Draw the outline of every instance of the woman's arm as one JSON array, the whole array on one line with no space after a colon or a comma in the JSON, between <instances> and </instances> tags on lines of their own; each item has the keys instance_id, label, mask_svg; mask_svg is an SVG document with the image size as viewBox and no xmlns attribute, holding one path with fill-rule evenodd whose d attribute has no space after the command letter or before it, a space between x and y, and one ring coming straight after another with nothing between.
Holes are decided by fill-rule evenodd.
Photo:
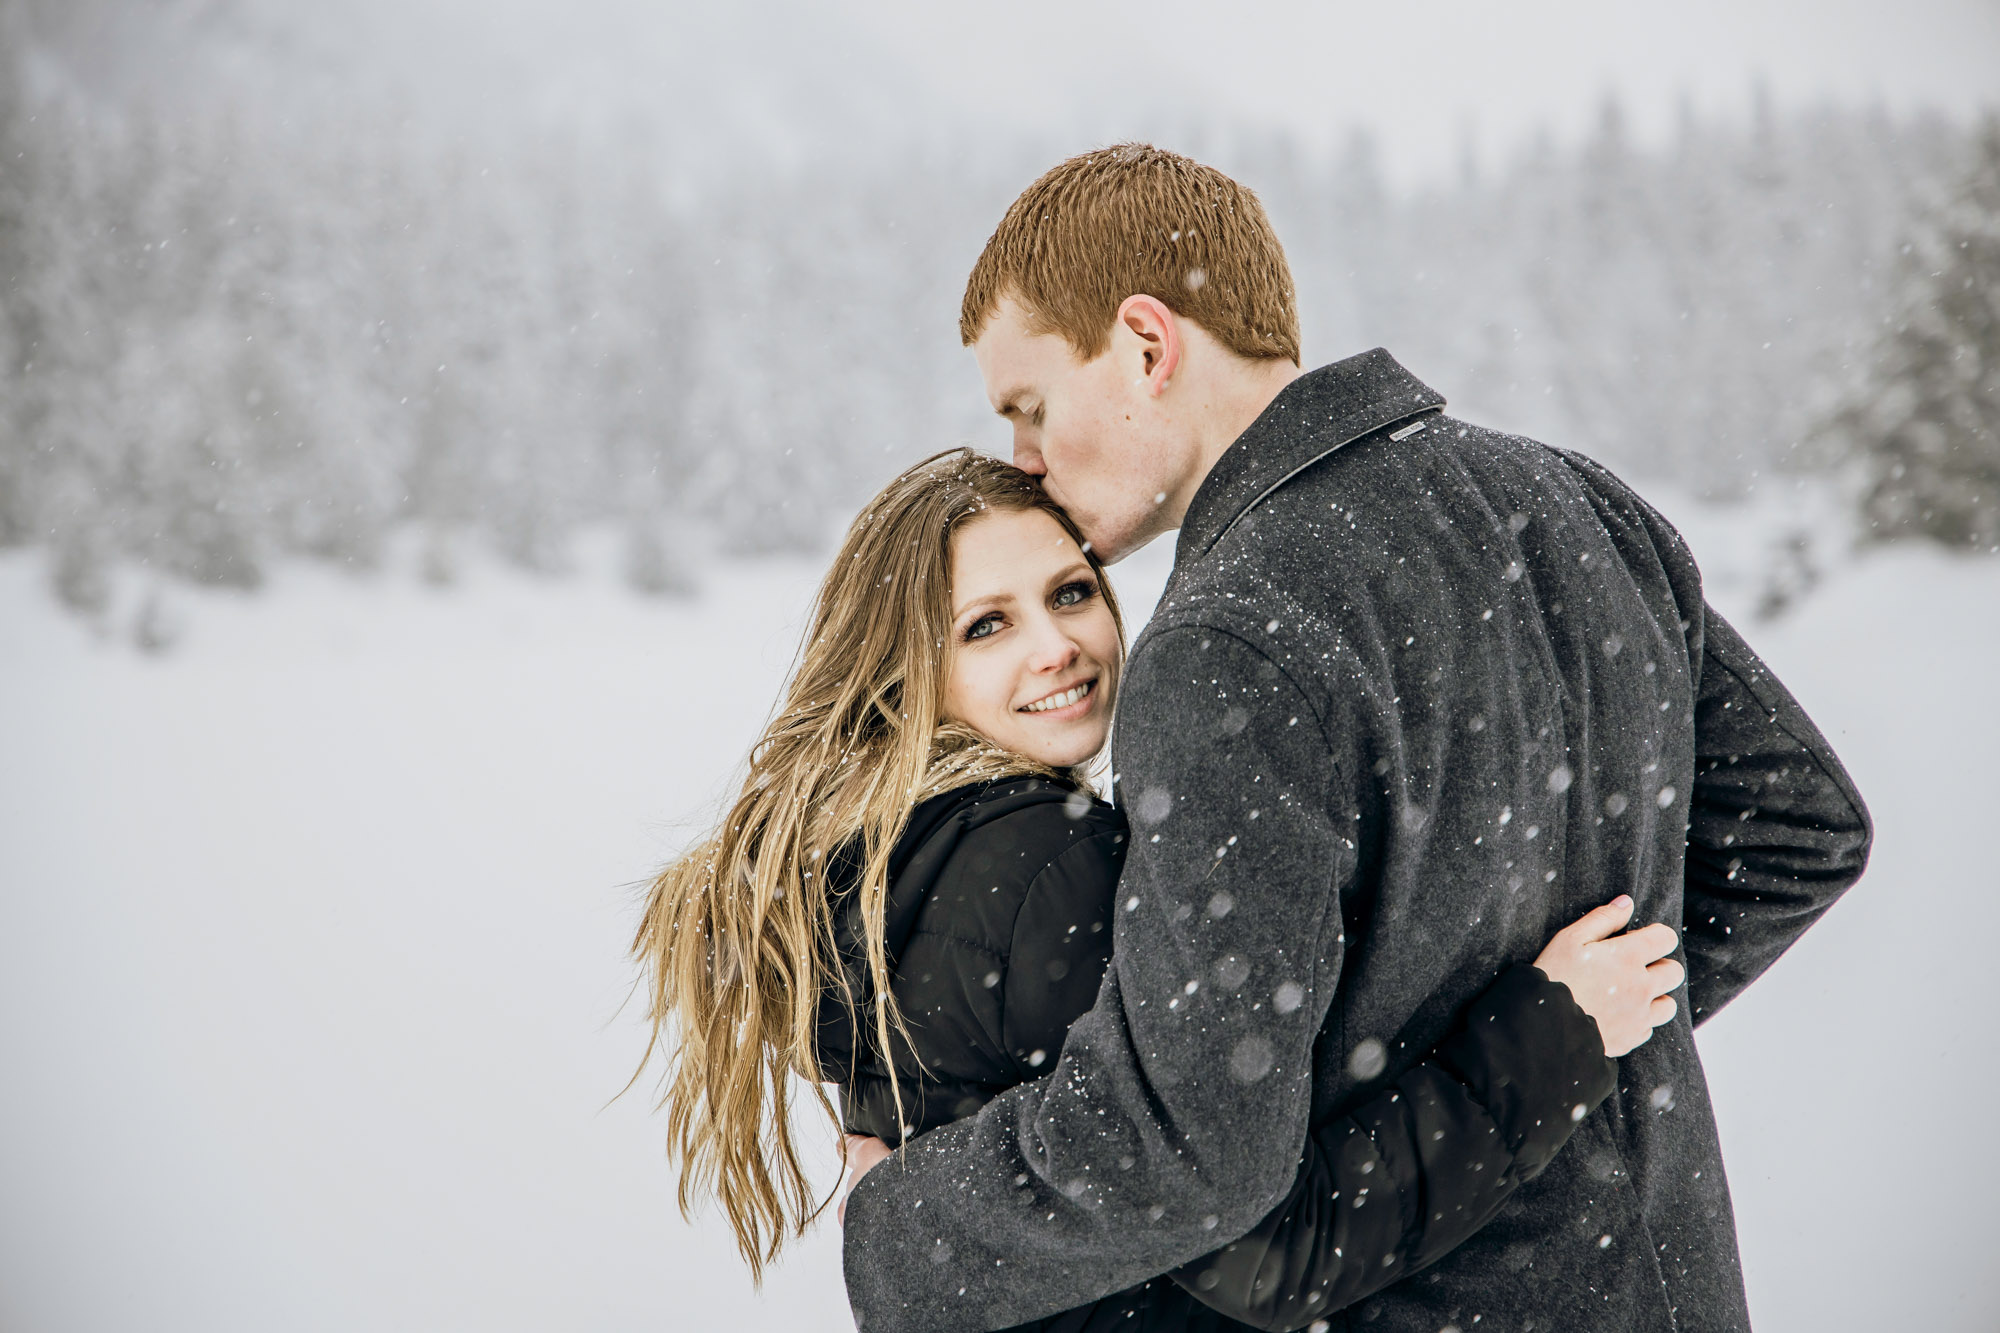
<instances>
[{"instance_id":1,"label":"woman's arm","mask_svg":"<svg viewBox=\"0 0 2000 1333\"><path fill-rule=\"evenodd\" d=\"M1295 1330L1428 1266L1485 1225L1519 1186L1543 1170L1582 1119L1616 1087L1616 1056L1635 1048L1676 1011L1669 993L1685 974L1667 955L1676 945L1673 930L1660 925L1612 938L1630 918L1632 902L1623 896L1560 932L1534 965L1513 964L1478 998L1431 1056L1351 1111L1313 1128L1292 1192L1250 1233L1170 1275L1205 1304L1238 1321L1267 1330Z\"/></svg>"}]
</instances>

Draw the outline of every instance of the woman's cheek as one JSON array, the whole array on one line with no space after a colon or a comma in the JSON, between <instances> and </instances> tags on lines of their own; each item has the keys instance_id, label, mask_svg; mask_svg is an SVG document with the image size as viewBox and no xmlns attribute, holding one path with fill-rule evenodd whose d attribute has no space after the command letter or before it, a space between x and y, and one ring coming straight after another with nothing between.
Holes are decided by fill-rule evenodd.
<instances>
[{"instance_id":1,"label":"woman's cheek","mask_svg":"<svg viewBox=\"0 0 2000 1333\"><path fill-rule=\"evenodd\" d=\"M979 702L981 725L977 728L992 738L998 739L1013 720L1002 673L993 669L993 663L981 663L985 669L980 672L975 686Z\"/></svg>"}]
</instances>

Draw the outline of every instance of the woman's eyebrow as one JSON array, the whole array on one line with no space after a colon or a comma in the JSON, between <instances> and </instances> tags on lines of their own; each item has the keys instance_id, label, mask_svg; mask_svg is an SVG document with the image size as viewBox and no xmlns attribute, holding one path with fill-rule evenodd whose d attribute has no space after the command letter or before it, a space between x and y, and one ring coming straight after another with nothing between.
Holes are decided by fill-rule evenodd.
<instances>
[{"instance_id":1,"label":"woman's eyebrow","mask_svg":"<svg viewBox=\"0 0 2000 1333\"><path fill-rule=\"evenodd\" d=\"M1087 562L1078 560L1052 575L1048 581L1048 588L1052 590L1065 583L1073 581L1080 575L1087 577L1094 577Z\"/></svg>"},{"instance_id":2,"label":"woman's eyebrow","mask_svg":"<svg viewBox=\"0 0 2000 1333\"><path fill-rule=\"evenodd\" d=\"M979 595L969 599L953 611L952 618L956 620L976 608L983 606L991 606L995 607L1009 605L1016 600L1013 594L1005 592L994 592Z\"/></svg>"}]
</instances>

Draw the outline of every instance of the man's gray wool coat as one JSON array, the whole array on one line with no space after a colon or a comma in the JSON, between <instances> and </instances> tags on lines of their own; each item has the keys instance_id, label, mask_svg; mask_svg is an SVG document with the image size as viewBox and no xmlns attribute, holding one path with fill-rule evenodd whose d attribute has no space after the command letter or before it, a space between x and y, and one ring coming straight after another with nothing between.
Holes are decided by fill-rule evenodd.
<instances>
[{"instance_id":1,"label":"man's gray wool coat","mask_svg":"<svg viewBox=\"0 0 2000 1333\"><path fill-rule=\"evenodd\" d=\"M1052 1073L926 1135L866 1176L847 1203L844 1271L860 1333L1001 1328L1072 1307L1182 1265L1253 1227L1292 1184L1309 1130L1415 1063L1507 963L1534 958L1554 931L1623 890L1636 898L1635 925L1660 920L1681 930L1689 982L1679 1016L1621 1062L1621 1086L1482 1231L1435 1263L1330 1318L1375 1333L1433 1333L1442 1326L1708 1333L1749 1327L1731 1208L1694 1030L1774 961L1860 875L1872 833L1862 802L1822 735L1730 626L1704 604L1696 564L1673 529L1618 479L1585 458L1446 417L1442 399L1378 349L1296 379L1220 459L1186 513L1168 591L1128 660L1113 749L1121 803L1133 825L1109 964L1095 1006L1074 1024ZM1397 1209L1412 1232L1424 1226L1426 1199L1362 1195L1352 1206Z\"/></svg>"}]
</instances>

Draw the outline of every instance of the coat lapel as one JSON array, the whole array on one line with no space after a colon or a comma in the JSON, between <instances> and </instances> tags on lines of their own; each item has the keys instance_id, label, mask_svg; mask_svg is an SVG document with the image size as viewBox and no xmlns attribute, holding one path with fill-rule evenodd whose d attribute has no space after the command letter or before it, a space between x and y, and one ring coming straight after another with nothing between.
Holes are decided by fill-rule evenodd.
<instances>
[{"instance_id":1,"label":"coat lapel","mask_svg":"<svg viewBox=\"0 0 2000 1333\"><path fill-rule=\"evenodd\" d=\"M1406 371L1385 349L1377 348L1304 374L1287 387L1221 457L1197 493L1184 520L1176 548L1176 566L1202 558L1251 509L1305 469L1358 439L1444 407L1445 399Z\"/></svg>"}]
</instances>

